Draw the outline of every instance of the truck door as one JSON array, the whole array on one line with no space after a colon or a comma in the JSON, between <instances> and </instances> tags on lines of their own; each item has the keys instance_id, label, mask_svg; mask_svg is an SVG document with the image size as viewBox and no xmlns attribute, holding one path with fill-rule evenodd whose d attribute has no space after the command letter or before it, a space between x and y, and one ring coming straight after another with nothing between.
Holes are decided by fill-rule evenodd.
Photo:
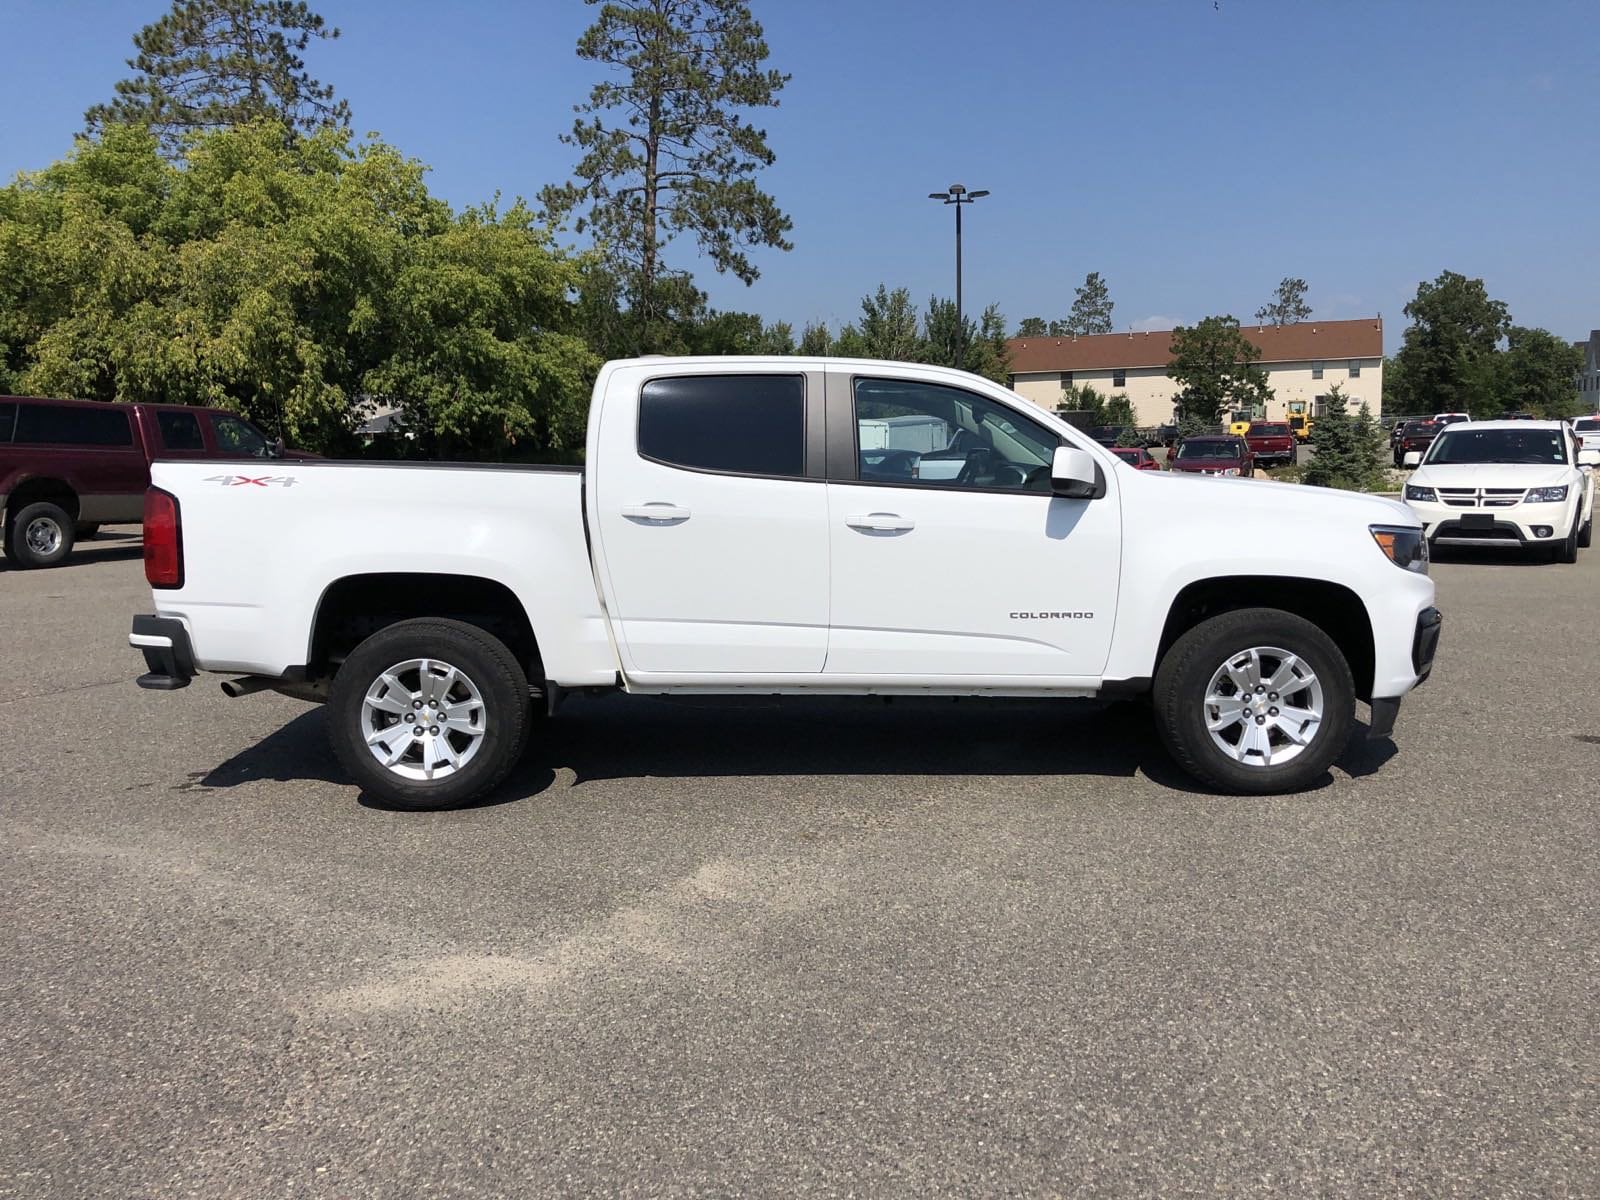
<instances>
[{"instance_id":1,"label":"truck door","mask_svg":"<svg viewBox=\"0 0 1600 1200\"><path fill-rule=\"evenodd\" d=\"M648 366L622 368L610 376L602 396L597 441L589 447L594 493L589 506L598 535L597 563L608 608L630 676L685 677L811 673L822 671L828 638L828 501L822 461L822 375L793 369L763 370L739 363L726 371L650 376Z\"/></svg>"},{"instance_id":2,"label":"truck door","mask_svg":"<svg viewBox=\"0 0 1600 1200\"><path fill-rule=\"evenodd\" d=\"M1051 495L1049 464L1060 439L1055 431L993 398L948 385L830 371L828 416L831 631L825 675L1002 677L1024 684L1027 676L1098 677L1107 661L1114 622L1120 565L1121 524L1114 470L1107 469L1107 494L1095 500L1072 500ZM942 444L927 453L927 470L919 456L885 460L854 447L856 425L914 414L943 424Z\"/></svg>"}]
</instances>

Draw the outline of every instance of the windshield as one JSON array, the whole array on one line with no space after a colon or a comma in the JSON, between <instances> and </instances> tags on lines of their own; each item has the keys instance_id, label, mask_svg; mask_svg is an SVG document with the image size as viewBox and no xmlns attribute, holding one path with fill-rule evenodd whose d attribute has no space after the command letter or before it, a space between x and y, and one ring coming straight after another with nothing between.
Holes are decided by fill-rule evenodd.
<instances>
[{"instance_id":1,"label":"windshield","mask_svg":"<svg viewBox=\"0 0 1600 1200\"><path fill-rule=\"evenodd\" d=\"M1258 424L1251 427L1250 433L1255 436L1273 436L1278 437L1289 436L1290 432L1289 427L1283 424Z\"/></svg>"},{"instance_id":2,"label":"windshield","mask_svg":"<svg viewBox=\"0 0 1600 1200\"><path fill-rule=\"evenodd\" d=\"M1237 459L1240 455L1237 443L1231 442L1189 440L1181 444L1177 453L1180 459L1214 458Z\"/></svg>"},{"instance_id":3,"label":"windshield","mask_svg":"<svg viewBox=\"0 0 1600 1200\"><path fill-rule=\"evenodd\" d=\"M1544 429L1515 430L1505 429L1465 429L1456 431L1446 430L1435 440L1425 462L1436 465L1501 463L1506 464L1563 464L1567 462L1565 439L1560 430Z\"/></svg>"}]
</instances>

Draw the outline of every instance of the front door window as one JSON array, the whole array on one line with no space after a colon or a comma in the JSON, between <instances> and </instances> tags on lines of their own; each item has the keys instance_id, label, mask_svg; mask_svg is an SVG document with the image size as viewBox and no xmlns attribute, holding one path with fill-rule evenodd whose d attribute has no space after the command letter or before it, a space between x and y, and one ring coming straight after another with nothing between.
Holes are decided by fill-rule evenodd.
<instances>
[{"instance_id":1,"label":"front door window","mask_svg":"<svg viewBox=\"0 0 1600 1200\"><path fill-rule=\"evenodd\" d=\"M859 378L854 381L854 390L860 482L1042 493L1050 492L1050 466L1058 440L1053 433L994 401L956 387L902 380Z\"/></svg>"}]
</instances>

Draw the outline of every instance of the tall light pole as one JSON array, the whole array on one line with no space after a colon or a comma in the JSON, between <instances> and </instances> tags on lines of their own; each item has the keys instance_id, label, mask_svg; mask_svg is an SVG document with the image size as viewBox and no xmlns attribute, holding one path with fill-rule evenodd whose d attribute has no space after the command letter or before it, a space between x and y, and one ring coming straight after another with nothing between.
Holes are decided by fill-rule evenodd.
<instances>
[{"instance_id":1,"label":"tall light pole","mask_svg":"<svg viewBox=\"0 0 1600 1200\"><path fill-rule=\"evenodd\" d=\"M969 191L962 185L958 183L949 186L948 191L928 194L930 198L955 207L956 289L955 298L957 322L957 369L964 369L965 334L962 300L962 207L990 194L988 190Z\"/></svg>"}]
</instances>

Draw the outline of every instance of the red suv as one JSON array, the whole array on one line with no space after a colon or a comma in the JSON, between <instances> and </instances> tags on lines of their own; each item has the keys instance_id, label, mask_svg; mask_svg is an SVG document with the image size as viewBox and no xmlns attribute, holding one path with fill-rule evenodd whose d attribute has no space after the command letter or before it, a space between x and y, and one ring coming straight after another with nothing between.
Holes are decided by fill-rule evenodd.
<instances>
[{"instance_id":1,"label":"red suv","mask_svg":"<svg viewBox=\"0 0 1600 1200\"><path fill-rule=\"evenodd\" d=\"M91 537L102 523L140 523L151 460L276 458L284 454L282 444L239 416L222 411L185 406L129 404L0 396L0 506L4 511L2 547L7 558L20 567L54 566L66 558L77 538Z\"/></svg>"}]
</instances>

